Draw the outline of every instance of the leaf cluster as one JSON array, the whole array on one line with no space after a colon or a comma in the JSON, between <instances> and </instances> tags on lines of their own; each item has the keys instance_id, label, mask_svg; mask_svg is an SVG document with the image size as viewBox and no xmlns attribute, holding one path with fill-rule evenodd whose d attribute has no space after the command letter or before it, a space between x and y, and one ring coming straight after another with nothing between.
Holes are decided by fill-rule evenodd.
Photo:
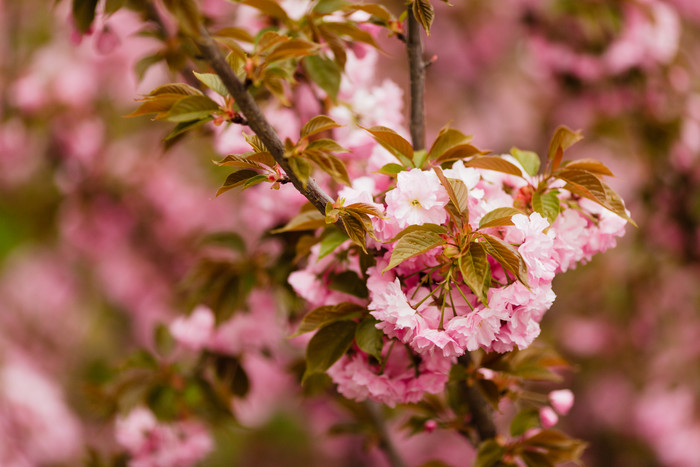
<instances>
[{"instance_id":1,"label":"leaf cluster","mask_svg":"<svg viewBox=\"0 0 700 467\"><path fill-rule=\"evenodd\" d=\"M306 354L306 368L302 381L306 381L310 376L324 372L345 354L353 345L374 358L378 363L382 362L382 350L384 343L384 333L375 327L378 321L369 315L365 307L350 302L344 302L337 305L323 306L314 309L305 315L295 333L290 337L295 337L311 331L317 331L308 344Z\"/></svg>"}]
</instances>

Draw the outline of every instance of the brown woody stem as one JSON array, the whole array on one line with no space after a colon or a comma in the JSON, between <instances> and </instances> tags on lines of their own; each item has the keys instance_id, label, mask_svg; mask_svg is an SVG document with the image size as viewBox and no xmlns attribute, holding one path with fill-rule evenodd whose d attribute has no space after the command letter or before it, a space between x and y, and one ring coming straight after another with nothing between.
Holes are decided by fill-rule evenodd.
<instances>
[{"instance_id":1,"label":"brown woody stem","mask_svg":"<svg viewBox=\"0 0 700 467\"><path fill-rule=\"evenodd\" d=\"M461 387L462 394L469 405L470 412L472 417L471 422L478 434L481 441L494 438L496 435L496 428L493 421L493 411L477 387L472 384L465 383ZM458 363L469 367L472 361L468 352L458 359Z\"/></svg>"},{"instance_id":2,"label":"brown woody stem","mask_svg":"<svg viewBox=\"0 0 700 467\"><path fill-rule=\"evenodd\" d=\"M247 124L261 140L275 160L284 171L294 187L308 199L321 213L325 215L325 207L328 202L335 201L319 187L313 178L309 178L306 187L293 171L284 156L284 144L274 129L269 123L260 109L241 81L235 74L216 45L206 29L202 27L197 42L200 51L215 72L220 78L247 120ZM338 223L342 231L342 224Z\"/></svg>"},{"instance_id":3,"label":"brown woody stem","mask_svg":"<svg viewBox=\"0 0 700 467\"><path fill-rule=\"evenodd\" d=\"M423 52L420 25L414 15L411 6L408 6L407 13L408 35L406 40L410 73L410 131L414 150L425 149L425 75L426 67L423 58Z\"/></svg>"},{"instance_id":4,"label":"brown woody stem","mask_svg":"<svg viewBox=\"0 0 700 467\"><path fill-rule=\"evenodd\" d=\"M379 438L379 447L385 454L389 463L392 467L405 467L406 465L394 445L387 430L379 405L371 401L368 400L363 403L370 418L370 420Z\"/></svg>"}]
</instances>

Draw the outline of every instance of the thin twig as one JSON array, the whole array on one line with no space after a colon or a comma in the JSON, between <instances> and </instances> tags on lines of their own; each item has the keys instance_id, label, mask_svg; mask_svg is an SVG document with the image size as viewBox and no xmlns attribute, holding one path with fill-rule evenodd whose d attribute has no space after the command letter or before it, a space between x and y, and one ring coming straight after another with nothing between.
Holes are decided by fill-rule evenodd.
<instances>
[{"instance_id":1,"label":"thin twig","mask_svg":"<svg viewBox=\"0 0 700 467\"><path fill-rule=\"evenodd\" d=\"M363 403L365 407L376 432L379 437L379 446L387 457L387 459L392 467L404 467L406 466L398 451L394 445L386 428L383 417L381 413L380 408L377 404L368 400Z\"/></svg>"},{"instance_id":2,"label":"thin twig","mask_svg":"<svg viewBox=\"0 0 700 467\"><path fill-rule=\"evenodd\" d=\"M410 75L410 131L414 150L425 149L425 66L423 58L422 42L420 25L416 19L410 6L407 11L408 35L406 43L407 47Z\"/></svg>"},{"instance_id":3,"label":"thin twig","mask_svg":"<svg viewBox=\"0 0 700 467\"><path fill-rule=\"evenodd\" d=\"M284 145L275 130L269 123L260 109L243 84L235 74L216 45L206 29L202 27L197 42L203 56L211 66L233 97L241 112L247 120L249 126L261 140L275 160L284 171L294 187L308 199L324 215L327 202L333 202L332 198L321 189L313 179L309 178L306 187L293 171L284 155ZM342 224L338 227L342 229Z\"/></svg>"}]
</instances>

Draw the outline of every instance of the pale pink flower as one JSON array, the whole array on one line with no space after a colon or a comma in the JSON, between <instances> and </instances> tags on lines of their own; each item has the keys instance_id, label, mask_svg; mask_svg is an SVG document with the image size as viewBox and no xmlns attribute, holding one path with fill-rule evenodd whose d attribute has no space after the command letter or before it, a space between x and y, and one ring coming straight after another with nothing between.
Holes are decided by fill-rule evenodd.
<instances>
[{"instance_id":1,"label":"pale pink flower","mask_svg":"<svg viewBox=\"0 0 700 467\"><path fill-rule=\"evenodd\" d=\"M177 318L170 324L169 328L170 332L177 342L189 349L197 351L207 346L213 336L215 320L213 312L206 306L201 305L194 309L190 316Z\"/></svg>"},{"instance_id":2,"label":"pale pink flower","mask_svg":"<svg viewBox=\"0 0 700 467\"><path fill-rule=\"evenodd\" d=\"M40 372L25 358L13 353L4 354L6 360L4 366L0 370L0 461L4 465L30 466L56 464L74 464L80 454L83 441L80 426L77 419L65 403L63 394L52 379Z\"/></svg>"},{"instance_id":3,"label":"pale pink flower","mask_svg":"<svg viewBox=\"0 0 700 467\"><path fill-rule=\"evenodd\" d=\"M434 172L417 169L398 173L396 188L388 192L386 196L387 210L387 215L396 218L400 227L404 228L410 225L421 225L427 223L442 224L445 220L447 215L444 207L449 200L447 195Z\"/></svg>"},{"instance_id":4,"label":"pale pink flower","mask_svg":"<svg viewBox=\"0 0 700 467\"><path fill-rule=\"evenodd\" d=\"M158 422L153 414L145 408L139 407L130 412L127 416L116 418L115 437L118 443L126 449L131 458L128 464L132 467L186 467L193 466L204 458L213 449L213 441L210 435L202 425L193 421L183 421L169 424Z\"/></svg>"}]
</instances>

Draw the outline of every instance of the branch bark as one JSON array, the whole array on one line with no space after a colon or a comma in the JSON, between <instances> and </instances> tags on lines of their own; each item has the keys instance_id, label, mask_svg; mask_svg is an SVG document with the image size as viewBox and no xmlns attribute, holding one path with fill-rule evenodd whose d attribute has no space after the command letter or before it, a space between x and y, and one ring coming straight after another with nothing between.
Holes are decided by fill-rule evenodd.
<instances>
[{"instance_id":1,"label":"branch bark","mask_svg":"<svg viewBox=\"0 0 700 467\"><path fill-rule=\"evenodd\" d=\"M379 437L379 446L385 454L389 462L392 467L405 467L406 465L399 454L390 437L385 425L383 417L380 411L380 407L374 402L368 400L363 403L366 409L372 423Z\"/></svg>"},{"instance_id":2,"label":"branch bark","mask_svg":"<svg viewBox=\"0 0 700 467\"><path fill-rule=\"evenodd\" d=\"M481 441L494 438L497 432L493 419L493 411L479 390L476 386L465 383L462 387L463 395L469 406L472 418L471 422L478 434ZM458 359L458 363L468 366L472 363L471 357L468 352Z\"/></svg>"},{"instance_id":3,"label":"branch bark","mask_svg":"<svg viewBox=\"0 0 700 467\"><path fill-rule=\"evenodd\" d=\"M309 178L306 188L300 179L295 175L284 156L284 145L274 129L269 123L255 101L235 74L216 45L206 29L202 26L197 42L200 51L215 72L219 76L247 120L249 126L261 140L297 190L305 196L321 213L325 215L325 207L328 202L335 201L319 187L313 178ZM344 231L341 223L339 227Z\"/></svg>"},{"instance_id":4,"label":"branch bark","mask_svg":"<svg viewBox=\"0 0 700 467\"><path fill-rule=\"evenodd\" d=\"M407 10L407 21L408 25L407 40L407 47L410 75L410 131L414 150L425 149L425 73L426 69L423 57L423 53L421 33L421 27L414 15L410 5Z\"/></svg>"}]
</instances>

